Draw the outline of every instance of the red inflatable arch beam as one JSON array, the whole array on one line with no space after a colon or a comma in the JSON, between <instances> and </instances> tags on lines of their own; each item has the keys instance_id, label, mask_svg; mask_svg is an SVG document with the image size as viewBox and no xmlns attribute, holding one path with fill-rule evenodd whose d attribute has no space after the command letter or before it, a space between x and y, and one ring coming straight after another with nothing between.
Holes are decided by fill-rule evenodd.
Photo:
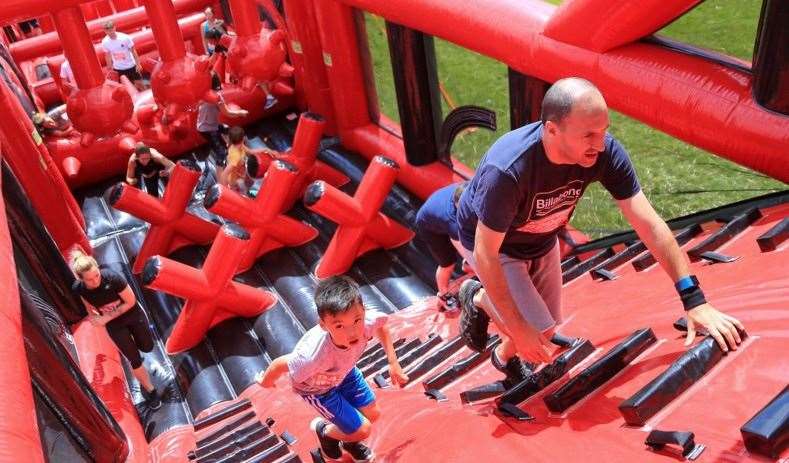
<instances>
[{"instance_id":1,"label":"red inflatable arch beam","mask_svg":"<svg viewBox=\"0 0 789 463\"><path fill-rule=\"evenodd\" d=\"M126 212L150 223L150 228L137 256L133 269L134 274L141 272L146 261L154 255L166 255L181 247L191 244L207 244L213 240L219 229L218 225L200 218L186 211L193 191L200 177L201 170L194 162L182 160L176 164L162 199L156 198L126 184L118 184L111 189L108 195L108 203L119 210Z\"/></svg>"},{"instance_id":2,"label":"red inflatable arch beam","mask_svg":"<svg viewBox=\"0 0 789 463\"><path fill-rule=\"evenodd\" d=\"M248 270L257 258L272 250L286 246L298 246L306 243L317 237L318 231L304 223L284 215L286 200L299 176L296 167L284 161L278 160L270 165L266 178L257 197L253 200L242 196L218 184L213 185L205 196L204 204L206 209L239 224L249 231L250 235L243 257L240 262L238 271Z\"/></svg>"},{"instance_id":3,"label":"red inflatable arch beam","mask_svg":"<svg viewBox=\"0 0 789 463\"><path fill-rule=\"evenodd\" d=\"M308 187L304 197L304 203L311 210L337 223L338 227L323 257L315 270L316 277L323 278L347 272L357 257L373 249L380 248L390 249L403 245L412 239L414 235L412 231L386 216L379 211L397 176L398 166L395 162L382 156L376 156L370 164L358 187L355 196L351 197L322 181L315 182Z\"/></svg>"},{"instance_id":4,"label":"red inflatable arch beam","mask_svg":"<svg viewBox=\"0 0 789 463\"><path fill-rule=\"evenodd\" d=\"M186 299L182 310L166 343L166 352L172 355L192 348L202 340L209 329L222 321L236 316L247 317L255 317L276 303L276 297L270 292L232 281L247 247L250 236L245 230L235 224L229 224L222 227L210 249L201 270L186 265L160 256L155 256L148 260L142 273L142 282L146 287Z\"/></svg>"},{"instance_id":5,"label":"red inflatable arch beam","mask_svg":"<svg viewBox=\"0 0 789 463\"><path fill-rule=\"evenodd\" d=\"M294 181L285 202L285 210L290 209L304 193L309 184L318 180L324 180L329 184L338 188L349 182L349 178L329 165L317 160L319 146L325 125L325 121L320 115L310 112L306 112L301 114L294 138L294 144L290 151L282 157L297 168L297 177ZM250 176L255 177L262 176L268 169L272 159L268 155L248 156L246 167Z\"/></svg>"}]
</instances>

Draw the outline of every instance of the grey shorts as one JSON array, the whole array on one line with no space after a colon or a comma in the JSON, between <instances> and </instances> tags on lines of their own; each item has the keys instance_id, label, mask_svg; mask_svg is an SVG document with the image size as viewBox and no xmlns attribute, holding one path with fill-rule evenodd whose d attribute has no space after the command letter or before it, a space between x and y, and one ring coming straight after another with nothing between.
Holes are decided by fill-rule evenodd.
<instances>
[{"instance_id":1,"label":"grey shorts","mask_svg":"<svg viewBox=\"0 0 789 463\"><path fill-rule=\"evenodd\" d=\"M522 316L538 331L543 332L552 328L562 321L561 306L561 295L562 279L560 261L560 248L557 243L548 253L541 257L528 260L516 259L500 253L500 261L510 292L517 307ZM476 271L476 264L473 258L472 252L460 246L461 254Z\"/></svg>"}]
</instances>

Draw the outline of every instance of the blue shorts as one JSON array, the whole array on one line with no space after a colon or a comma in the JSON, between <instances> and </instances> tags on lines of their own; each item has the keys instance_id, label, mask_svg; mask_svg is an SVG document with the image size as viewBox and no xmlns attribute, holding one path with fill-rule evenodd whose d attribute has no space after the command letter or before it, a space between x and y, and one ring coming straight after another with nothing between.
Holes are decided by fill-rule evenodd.
<instances>
[{"instance_id":1,"label":"blue shorts","mask_svg":"<svg viewBox=\"0 0 789 463\"><path fill-rule=\"evenodd\" d=\"M363 422L363 417L358 409L372 404L375 400L375 396L359 369L354 367L344 379L340 385L321 395L302 395L303 399L312 406L326 419L332 422L345 434L352 434L360 428Z\"/></svg>"}]
</instances>

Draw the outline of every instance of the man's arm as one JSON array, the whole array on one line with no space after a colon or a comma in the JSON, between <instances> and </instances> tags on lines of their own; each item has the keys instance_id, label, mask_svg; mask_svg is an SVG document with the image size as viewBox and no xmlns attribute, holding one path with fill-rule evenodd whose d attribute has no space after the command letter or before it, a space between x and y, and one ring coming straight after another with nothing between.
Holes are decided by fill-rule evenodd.
<instances>
[{"instance_id":1,"label":"man's arm","mask_svg":"<svg viewBox=\"0 0 789 463\"><path fill-rule=\"evenodd\" d=\"M678 244L673 234L666 223L660 218L642 191L628 199L616 201L625 217L664 270L675 282L690 275L687 257ZM722 350L727 351L727 344L733 351L741 341L737 328L744 331L743 325L735 318L720 312L708 303L703 303L687 311L688 327L688 336L686 340L686 345L690 344L695 337L695 323L701 324L716 339Z\"/></svg>"},{"instance_id":2,"label":"man's arm","mask_svg":"<svg viewBox=\"0 0 789 463\"><path fill-rule=\"evenodd\" d=\"M549 362L551 358L548 341L543 335L535 330L521 315L512 296L499 259L499 251L506 233L496 231L488 227L479 221L476 228L474 250L473 255L476 262L477 274L494 306L497 313L491 315L495 318L500 329L506 329L508 335L514 343L519 355L522 359L540 363Z\"/></svg>"},{"instance_id":3,"label":"man's arm","mask_svg":"<svg viewBox=\"0 0 789 463\"><path fill-rule=\"evenodd\" d=\"M164 167L167 175L171 173L175 166L175 163L159 152L155 149L151 149L151 153L152 159Z\"/></svg>"},{"instance_id":4,"label":"man's arm","mask_svg":"<svg viewBox=\"0 0 789 463\"><path fill-rule=\"evenodd\" d=\"M409 378L403 371L395 352L395 349L393 345L390 332L387 326L385 325L376 330L376 334L385 350L389 366L390 377L394 385L403 386L407 383Z\"/></svg>"},{"instance_id":5,"label":"man's arm","mask_svg":"<svg viewBox=\"0 0 789 463\"><path fill-rule=\"evenodd\" d=\"M277 380L283 375L288 372L288 355L283 355L273 360L266 370L258 374L255 379L262 387L269 388L274 387Z\"/></svg>"},{"instance_id":6,"label":"man's arm","mask_svg":"<svg viewBox=\"0 0 789 463\"><path fill-rule=\"evenodd\" d=\"M137 185L137 180L135 176L135 160L133 154L127 165L126 178L126 182L131 185Z\"/></svg>"},{"instance_id":7,"label":"man's arm","mask_svg":"<svg viewBox=\"0 0 789 463\"><path fill-rule=\"evenodd\" d=\"M131 51L135 63L135 67L138 72L142 72L141 62L136 50L132 44Z\"/></svg>"},{"instance_id":8,"label":"man's arm","mask_svg":"<svg viewBox=\"0 0 789 463\"><path fill-rule=\"evenodd\" d=\"M114 70L113 64L112 57L111 53L109 51L105 51L105 63L107 67L108 71L110 71Z\"/></svg>"}]
</instances>

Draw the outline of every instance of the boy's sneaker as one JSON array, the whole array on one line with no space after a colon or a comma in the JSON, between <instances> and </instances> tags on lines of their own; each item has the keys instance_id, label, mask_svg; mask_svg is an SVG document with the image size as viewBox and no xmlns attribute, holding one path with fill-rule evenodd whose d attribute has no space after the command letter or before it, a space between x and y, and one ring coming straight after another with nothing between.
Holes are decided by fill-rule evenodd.
<instances>
[{"instance_id":1,"label":"boy's sneaker","mask_svg":"<svg viewBox=\"0 0 789 463\"><path fill-rule=\"evenodd\" d=\"M375 456L371 449L361 442L342 442L341 445L343 450L345 450L353 459L355 463L362 463L371 462L374 460Z\"/></svg>"},{"instance_id":2,"label":"boy's sneaker","mask_svg":"<svg viewBox=\"0 0 789 463\"><path fill-rule=\"evenodd\" d=\"M491 361L494 367L506 375L504 382L505 388L509 389L523 381L533 374L536 365L522 361L518 356L514 356L508 360L505 364L501 362L496 353L496 349L495 348L491 354Z\"/></svg>"},{"instance_id":3,"label":"boy's sneaker","mask_svg":"<svg viewBox=\"0 0 789 463\"><path fill-rule=\"evenodd\" d=\"M155 411L161 408L162 403L158 393L155 388L151 391L145 391L144 388L142 390L146 405L149 411Z\"/></svg>"},{"instance_id":4,"label":"boy's sneaker","mask_svg":"<svg viewBox=\"0 0 789 463\"><path fill-rule=\"evenodd\" d=\"M478 281L474 279L468 279L461 285L458 296L461 308L459 324L461 336L467 346L472 349L479 352L483 352L486 347L488 339L488 325L490 321L490 317L481 309L475 306L473 299L475 294L482 288L482 284Z\"/></svg>"},{"instance_id":5,"label":"boy's sneaker","mask_svg":"<svg viewBox=\"0 0 789 463\"><path fill-rule=\"evenodd\" d=\"M332 438L325 435L325 429L329 424L329 422L317 416L310 424L310 428L316 432L320 444L321 452L325 458L333 460L339 460L342 456L342 452L340 448L340 441Z\"/></svg>"}]
</instances>

